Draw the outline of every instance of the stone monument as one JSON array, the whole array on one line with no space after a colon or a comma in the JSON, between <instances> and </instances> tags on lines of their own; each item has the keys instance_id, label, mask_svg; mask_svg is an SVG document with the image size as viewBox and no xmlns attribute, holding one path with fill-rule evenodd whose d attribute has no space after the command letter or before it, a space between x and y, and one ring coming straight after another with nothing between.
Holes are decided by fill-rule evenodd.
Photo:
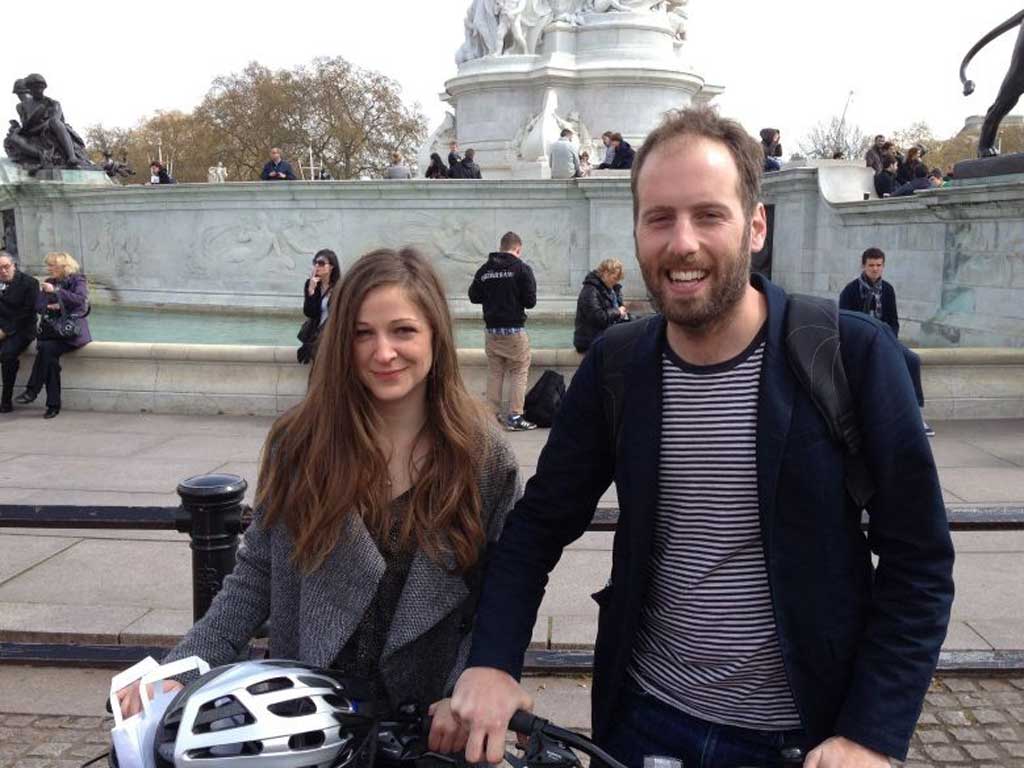
<instances>
[{"instance_id":1,"label":"stone monument","mask_svg":"<svg viewBox=\"0 0 1024 768\"><path fill-rule=\"evenodd\" d=\"M441 99L454 108L420 151L421 164L425 166L432 151L446 156L448 141L457 140L461 148L473 147L486 179L547 177L547 151L562 127L571 127L581 146L597 158L604 154L598 137L607 130L620 132L630 143L638 146L669 109L708 102L724 89L709 84L684 61L688 0L471 0L465 20L465 41L456 54L458 74L447 82Z\"/></svg>"},{"instance_id":2,"label":"stone monument","mask_svg":"<svg viewBox=\"0 0 1024 768\"><path fill-rule=\"evenodd\" d=\"M65 120L60 103L44 94L48 82L40 74L31 74L15 82L13 90L19 102L16 108L19 120L11 120L7 136L4 141L5 152L16 163L35 175L40 171L67 169L98 170L88 157L83 139Z\"/></svg>"}]
</instances>

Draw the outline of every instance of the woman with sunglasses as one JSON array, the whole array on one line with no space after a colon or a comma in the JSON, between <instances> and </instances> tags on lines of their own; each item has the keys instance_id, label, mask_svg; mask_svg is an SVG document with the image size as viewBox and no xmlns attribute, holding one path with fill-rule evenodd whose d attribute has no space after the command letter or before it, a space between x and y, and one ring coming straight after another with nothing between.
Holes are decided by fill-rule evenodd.
<instances>
[{"instance_id":1,"label":"woman with sunglasses","mask_svg":"<svg viewBox=\"0 0 1024 768\"><path fill-rule=\"evenodd\" d=\"M329 249L321 249L314 257L311 275L305 283L303 312L307 319L300 330L298 338L302 344L297 353L297 360L303 364L310 364L316 355L316 345L321 331L327 321L330 311L331 296L335 285L340 278L340 267L336 253Z\"/></svg>"}]
</instances>

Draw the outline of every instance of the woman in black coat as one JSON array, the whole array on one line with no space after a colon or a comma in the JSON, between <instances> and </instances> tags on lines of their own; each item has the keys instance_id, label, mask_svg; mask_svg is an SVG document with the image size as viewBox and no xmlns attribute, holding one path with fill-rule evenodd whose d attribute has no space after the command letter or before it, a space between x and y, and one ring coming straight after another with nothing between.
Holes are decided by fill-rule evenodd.
<instances>
[{"instance_id":1,"label":"woman in black coat","mask_svg":"<svg viewBox=\"0 0 1024 768\"><path fill-rule=\"evenodd\" d=\"M621 282L624 272L622 262L616 259L606 259L599 264L596 269L589 273L584 280L578 299L575 321L574 346L577 352L583 353L587 351L592 343L610 326L628 320L629 316L622 299Z\"/></svg>"},{"instance_id":2,"label":"woman in black coat","mask_svg":"<svg viewBox=\"0 0 1024 768\"><path fill-rule=\"evenodd\" d=\"M449 178L449 172L447 167L442 160L439 154L433 152L430 157L432 160L425 173L425 178L432 179L444 179Z\"/></svg>"},{"instance_id":3,"label":"woman in black coat","mask_svg":"<svg viewBox=\"0 0 1024 768\"><path fill-rule=\"evenodd\" d=\"M314 257L311 277L305 282L303 312L307 319L300 330L298 337L302 344L297 352L297 360L303 364L310 364L315 356L317 340L329 314L332 292L340 277L340 266L337 256L333 250L321 249Z\"/></svg>"}]
</instances>

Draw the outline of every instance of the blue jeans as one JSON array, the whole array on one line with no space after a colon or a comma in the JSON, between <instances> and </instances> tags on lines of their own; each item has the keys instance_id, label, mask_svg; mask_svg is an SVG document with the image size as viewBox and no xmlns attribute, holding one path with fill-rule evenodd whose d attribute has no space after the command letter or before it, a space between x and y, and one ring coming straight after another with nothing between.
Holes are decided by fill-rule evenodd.
<instances>
[{"instance_id":1,"label":"blue jeans","mask_svg":"<svg viewBox=\"0 0 1024 768\"><path fill-rule=\"evenodd\" d=\"M630 768L642 768L645 756L663 756L674 757L682 761L683 768L780 768L785 765L782 755L784 749L800 748L806 754L806 739L802 730L780 732L758 731L710 723L684 713L627 684L624 688L609 735L601 745L607 752Z\"/></svg>"}]
</instances>

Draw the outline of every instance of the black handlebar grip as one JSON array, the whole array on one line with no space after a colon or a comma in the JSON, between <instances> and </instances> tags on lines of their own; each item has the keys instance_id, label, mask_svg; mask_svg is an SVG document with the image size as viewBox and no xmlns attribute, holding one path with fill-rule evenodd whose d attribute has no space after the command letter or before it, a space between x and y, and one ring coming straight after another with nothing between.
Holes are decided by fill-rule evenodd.
<instances>
[{"instance_id":1,"label":"black handlebar grip","mask_svg":"<svg viewBox=\"0 0 1024 768\"><path fill-rule=\"evenodd\" d=\"M517 733L527 735L532 733L545 725L546 721L530 713L523 710L518 710L511 719L509 725L509 729Z\"/></svg>"}]
</instances>

